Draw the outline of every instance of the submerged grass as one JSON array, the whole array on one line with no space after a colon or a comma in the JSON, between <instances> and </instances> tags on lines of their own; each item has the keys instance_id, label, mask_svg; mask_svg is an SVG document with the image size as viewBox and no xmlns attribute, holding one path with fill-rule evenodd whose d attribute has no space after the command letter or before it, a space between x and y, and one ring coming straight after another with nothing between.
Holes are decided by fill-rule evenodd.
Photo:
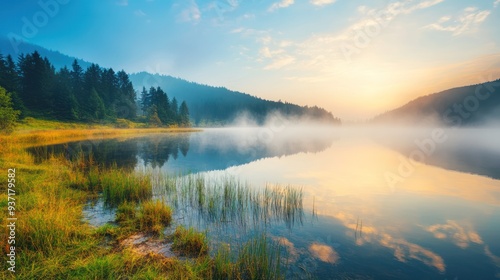
<instances>
[{"instance_id":1,"label":"submerged grass","mask_svg":"<svg viewBox=\"0 0 500 280\"><path fill-rule=\"evenodd\" d=\"M152 232L158 234L167 226L169 226L172 220L172 209L160 201L148 201L141 204L138 218L139 220L139 230L143 231Z\"/></svg>"},{"instance_id":2,"label":"submerged grass","mask_svg":"<svg viewBox=\"0 0 500 280\"><path fill-rule=\"evenodd\" d=\"M125 201L132 202L139 202L151 199L152 195L151 183L149 177L145 174L128 173L118 169L112 168L101 173L100 178L100 182L104 200L105 203L111 206L116 206Z\"/></svg>"},{"instance_id":3,"label":"submerged grass","mask_svg":"<svg viewBox=\"0 0 500 280\"><path fill-rule=\"evenodd\" d=\"M264 189L255 188L230 177L226 177L210 180L200 175L192 175L173 177L165 177L161 174L153 174L153 196L159 196L179 208L189 208L200 216L203 221L218 224L229 224L244 227L261 223L278 222L283 222L290 228L297 223L302 223L304 214L302 200L303 200L302 189L290 186L272 185L268 184Z\"/></svg>"},{"instance_id":4,"label":"submerged grass","mask_svg":"<svg viewBox=\"0 0 500 280\"><path fill-rule=\"evenodd\" d=\"M269 240L265 234L253 237L241 246L235 257L231 252L227 246L221 246L214 257L213 264L212 279L268 279L272 280L277 279L284 279L281 266L281 248L279 243Z\"/></svg>"},{"instance_id":5,"label":"submerged grass","mask_svg":"<svg viewBox=\"0 0 500 280\"><path fill-rule=\"evenodd\" d=\"M161 201L152 200L151 182L146 175L135 175L124 170L110 169L106 170L96 165L90 157L70 162L62 156L51 156L48 161L34 165L34 159L24 149L28 143L38 145L53 141L62 142L91 135L103 135L98 130L90 134L84 130L66 131L38 131L33 137L28 134L16 133L7 137L0 137L0 169L16 168L16 274L4 269L0 271L0 279L275 279L280 278L279 258L269 244L258 241L247 243L239 250L221 251L213 257L208 257L208 242L205 234L189 229L179 230L177 245L199 253L197 258L187 261L151 254L141 256L130 250L117 247L118 241L134 231L149 231L157 233L172 222L172 210ZM222 185L217 189L220 193L207 189L206 182L200 178L194 178L192 183L181 191L177 186L182 182L169 179L170 192L185 192L178 198L191 202L204 213L229 220L240 217L238 211L242 210L248 212L251 207L246 201L262 201L257 204L266 209L260 196L245 189L243 184L233 189L233 183ZM117 226L106 225L99 228L93 228L82 220L82 210L89 197L94 197L100 193L117 211ZM5 206L7 187L4 183L0 187L0 205ZM0 231L0 247L6 248L6 231ZM296 205L291 198L284 201L280 205ZM6 224L6 215L0 215L0 223ZM109 131L109 135L120 135L121 131ZM197 191L199 195L191 197Z\"/></svg>"},{"instance_id":6,"label":"submerged grass","mask_svg":"<svg viewBox=\"0 0 500 280\"><path fill-rule=\"evenodd\" d=\"M203 256L208 254L208 241L205 233L198 232L192 228L187 229L182 226L178 226L175 231L173 235L174 242L172 247L179 252L184 255L199 256Z\"/></svg>"},{"instance_id":7,"label":"submerged grass","mask_svg":"<svg viewBox=\"0 0 500 280\"><path fill-rule=\"evenodd\" d=\"M10 168L16 170L15 194L16 204L15 214L16 220L16 261L15 274L5 269L0 270L0 279L168 279L174 270L182 278L181 274L196 271L191 264L172 260L166 266L164 258L155 257L141 258L132 252L118 250L113 246L103 246L109 237L122 236L123 227L106 227L95 229L82 221L83 217L82 210L89 197L101 190L100 179L106 172L96 167L87 170L76 167L74 162L68 162L63 156L59 157L51 156L45 163L35 164L34 159L24 148L28 135L15 134L7 137L0 136L0 169L5 171ZM62 137L60 141L68 141L64 138L65 132L38 132L39 138L28 140L32 143L41 144L47 139L54 137ZM6 205L7 197L7 184L0 184L0 205ZM0 235L0 247L7 248L7 231L1 230ZM6 215L0 215L0 224L7 224ZM115 178L124 177L128 173L112 173ZM79 130L77 134L87 134ZM134 197L144 197L138 194ZM71 132L69 138L73 139Z\"/></svg>"}]
</instances>

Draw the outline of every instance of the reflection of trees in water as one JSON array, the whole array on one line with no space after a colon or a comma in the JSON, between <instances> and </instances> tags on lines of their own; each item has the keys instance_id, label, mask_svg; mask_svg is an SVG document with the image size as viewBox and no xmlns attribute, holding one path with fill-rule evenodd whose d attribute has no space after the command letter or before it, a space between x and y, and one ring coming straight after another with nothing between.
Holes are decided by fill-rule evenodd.
<instances>
[{"instance_id":1,"label":"reflection of trees in water","mask_svg":"<svg viewBox=\"0 0 500 280\"><path fill-rule=\"evenodd\" d=\"M91 153L94 160L99 164L108 167L115 164L118 168L133 169L137 164L138 156L144 160L144 164L154 167L161 167L171 158L176 159L181 155L185 157L188 153L190 145L190 141L189 134L177 134L175 135L162 135L123 140L112 139L106 140L98 140L77 142L45 146L31 147L27 149L28 153L34 156L35 163L38 164L49 159L52 155L59 156L63 155L70 160L74 160L83 155L88 158Z\"/></svg>"},{"instance_id":2,"label":"reflection of trees in water","mask_svg":"<svg viewBox=\"0 0 500 280\"><path fill-rule=\"evenodd\" d=\"M138 152L136 140L130 140L120 141L116 139L102 141L98 140L77 142L46 146L31 147L26 150L34 157L35 164L38 164L49 159L52 155L57 156L63 155L68 159L72 161L83 155L83 156L88 157L92 155L94 161L103 166L108 167L115 164L120 168L131 169L135 167L137 163L137 154Z\"/></svg>"},{"instance_id":3,"label":"reflection of trees in water","mask_svg":"<svg viewBox=\"0 0 500 280\"><path fill-rule=\"evenodd\" d=\"M153 168L162 167L171 157L175 160L179 157L179 150L184 157L187 155L190 145L189 140L189 134L178 134L176 135L171 135L167 136L163 135L152 137L144 138L138 141L139 157L144 161L144 165L151 165Z\"/></svg>"},{"instance_id":4,"label":"reflection of trees in water","mask_svg":"<svg viewBox=\"0 0 500 280\"><path fill-rule=\"evenodd\" d=\"M178 161L175 166L168 167L174 170L188 170L192 172L200 172L214 170L223 170L231 166L246 164L263 158L287 156L302 152L310 152L315 153L320 152L328 148L336 138L332 134L318 136L314 134L309 135L297 135L293 133L275 135L270 141L259 140L257 132L242 134L237 131L209 132L197 134L186 133L170 134L158 134L123 140L111 139L86 141L30 148L28 152L33 155L38 163L48 159L51 154L63 155L72 160L76 159L80 151L85 155L93 154L93 158L98 164L109 167L113 164L120 168L132 169L138 164L155 168L162 168L169 161Z\"/></svg>"}]
</instances>

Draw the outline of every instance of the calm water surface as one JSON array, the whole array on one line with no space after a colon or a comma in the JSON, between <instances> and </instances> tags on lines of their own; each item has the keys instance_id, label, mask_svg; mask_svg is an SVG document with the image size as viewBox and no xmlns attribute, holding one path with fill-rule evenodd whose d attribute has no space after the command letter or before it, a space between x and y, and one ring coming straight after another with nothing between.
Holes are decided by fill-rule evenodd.
<instances>
[{"instance_id":1,"label":"calm water surface","mask_svg":"<svg viewBox=\"0 0 500 280\"><path fill-rule=\"evenodd\" d=\"M212 248L226 242L231 246L264 229L268 236L280 243L287 252L287 278L348 279L500 279L500 146L498 129L449 130L444 132L445 141L430 143L431 131L320 128L316 129L249 128L245 129L210 129L197 133L154 135L128 139L117 139L90 141L29 149L41 162L49 152L64 153L70 158L75 150L92 151L97 161L109 165L115 162L118 166L135 170L153 170L155 174L174 176L190 173L202 176L215 185L227 178L241 182L245 187L258 189L268 185L291 186L303 190L303 206L291 219L276 219L263 223L208 220L188 206L175 201L177 223L206 230L213 240ZM115 219L112 212L100 211L99 202L96 207L87 209L90 220L97 224ZM416 142L424 143L424 149L419 148ZM411 154L418 162L407 159Z\"/></svg>"}]
</instances>

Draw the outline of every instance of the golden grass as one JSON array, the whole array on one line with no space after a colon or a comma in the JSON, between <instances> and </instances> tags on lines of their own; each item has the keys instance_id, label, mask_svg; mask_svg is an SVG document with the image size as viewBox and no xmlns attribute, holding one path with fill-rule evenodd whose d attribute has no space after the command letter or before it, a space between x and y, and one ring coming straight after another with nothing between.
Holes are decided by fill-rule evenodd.
<instances>
[{"instance_id":1,"label":"golden grass","mask_svg":"<svg viewBox=\"0 0 500 280\"><path fill-rule=\"evenodd\" d=\"M178 226L175 231L173 235L174 239L173 248L186 255L198 256L202 256L208 254L208 241L205 233L199 232L196 231L192 228L187 229L182 226Z\"/></svg>"},{"instance_id":2,"label":"golden grass","mask_svg":"<svg viewBox=\"0 0 500 280\"><path fill-rule=\"evenodd\" d=\"M140 256L128 250L117 248L118 239L134 230L142 230L158 232L171 223L171 209L160 202L124 199L125 203L119 206L117 218L118 227L106 226L96 229L82 221L82 210L88 198L94 196L96 191L100 191L101 169L92 170L92 175L81 170L62 156L52 157L47 161L35 166L33 157L24 149L32 145L51 144L88 139L115 137L132 137L148 133L174 133L199 131L195 129L170 128L164 129L67 128L67 123L62 130L42 130L24 128L6 136L0 136L0 170L16 168L16 215L17 219L16 236L16 274L4 269L0 271L0 279L219 279L221 275L236 275L238 279L257 279L261 277L272 277L276 271L275 266L257 260L269 260L266 256L269 252L265 246L259 243L248 245L242 251L243 259L248 259L253 266L246 262L238 261L232 264L229 258L212 258L205 256L208 251L205 234L189 231L177 237L185 237L183 242L203 255L191 261L182 261L176 258L170 259L156 255ZM0 184L0 208L7 209L7 184ZM7 248L7 231L3 229L0 233L0 248ZM245 270L245 274L237 273L242 263L251 269ZM6 225L6 215L0 215L0 224ZM44 124L51 127L58 123ZM116 173L111 176L117 178L120 174Z\"/></svg>"},{"instance_id":3,"label":"golden grass","mask_svg":"<svg viewBox=\"0 0 500 280\"><path fill-rule=\"evenodd\" d=\"M4 268L0 273L0 279L57 279L61 278L76 279L97 279L102 276L119 279L130 278L144 278L148 279L167 278L171 273L172 268L165 267L153 257L135 263L136 256L131 253L117 251L114 247L102 247L106 239L99 231L82 221L82 210L89 197L94 195L92 188L78 188L89 183L88 174L84 174L63 157L51 157L48 161L41 164L34 164L34 158L24 149L32 145L38 145L99 137L111 137L132 136L149 133L167 133L196 131L192 129L119 129L107 128L101 129L23 130L19 130L8 136L0 135L0 170L5 171L10 168L16 168L16 257L16 271L15 275ZM0 207L7 209L7 184L0 184ZM0 248L6 248L8 231L2 230L0 234ZM0 223L5 225L7 216L0 214ZM192 271L193 269L176 267L175 271ZM189 266L180 262L174 262L178 266Z\"/></svg>"},{"instance_id":4,"label":"golden grass","mask_svg":"<svg viewBox=\"0 0 500 280\"><path fill-rule=\"evenodd\" d=\"M32 146L42 144L46 145L62 143L70 141L77 141L112 138L119 137L130 137L147 134L170 133L199 132L199 129L189 128L143 128L139 129L119 128L104 128L102 129L71 129L32 131L17 131L9 135L4 135L0 136L0 143L14 143L23 147Z\"/></svg>"}]
</instances>

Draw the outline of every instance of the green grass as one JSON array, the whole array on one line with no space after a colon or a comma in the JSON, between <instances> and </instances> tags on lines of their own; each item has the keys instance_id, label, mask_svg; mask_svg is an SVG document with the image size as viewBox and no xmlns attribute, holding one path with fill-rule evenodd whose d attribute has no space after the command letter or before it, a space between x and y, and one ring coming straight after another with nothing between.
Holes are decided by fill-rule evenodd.
<instances>
[{"instance_id":1,"label":"green grass","mask_svg":"<svg viewBox=\"0 0 500 280\"><path fill-rule=\"evenodd\" d=\"M277 243L270 242L265 235L260 236L250 240L244 245L238 255L237 264L238 273L245 279L279 279L283 278L281 274L280 258L280 249Z\"/></svg>"},{"instance_id":2,"label":"green grass","mask_svg":"<svg viewBox=\"0 0 500 280\"><path fill-rule=\"evenodd\" d=\"M89 197L93 197L100 187L88 182L98 182L99 175L107 176L99 169L95 169L88 173L80 170L64 158L51 156L45 163L34 164L34 158L25 151L24 135L13 135L0 138L0 169L16 168L16 216L17 220L16 235L16 274L12 274L6 269L0 270L0 279L168 279L172 274L185 279L189 277L201 279L204 267L174 260L166 260L159 256L140 257L114 246L117 242L116 238L122 237L125 230L121 227L106 226L95 229L82 221L82 210ZM39 145L46 139L51 139L55 135L62 136L65 132L49 132L40 132L39 142L32 142ZM7 184L0 184L0 201L7 201ZM111 175L117 177L130 176L130 182L135 182L135 177L124 171L117 171ZM7 231L1 230L0 235L0 244L4 249L5 245ZM0 223L6 224L7 215L0 215ZM146 197L143 195L131 195L131 197ZM73 130L69 135L73 140ZM112 244L104 247L103 244Z\"/></svg>"},{"instance_id":3,"label":"green grass","mask_svg":"<svg viewBox=\"0 0 500 280\"><path fill-rule=\"evenodd\" d=\"M120 240L135 231L149 231L157 233L171 223L172 211L166 204L152 199L153 191L158 192L160 181L152 184L148 174L137 174L112 168L107 171L96 165L91 158L82 158L70 163L63 157L52 156L41 164L35 164L32 156L24 150L26 146L73 140L83 137L130 134L141 130L91 130L77 128L65 131L38 131L34 134L15 131L13 135L0 137L0 169L16 168L16 215L17 219L16 238L16 276L4 269L0 271L0 279L70 279L256 279L260 277L279 278L279 271L275 268L279 258L273 248L258 242L247 243L240 249L219 253L212 258L204 253L188 261L151 254L144 256L118 246ZM174 193L179 203L188 201L214 218L223 217L230 219L239 215L236 211L243 210L248 214L250 205L259 205L263 210L262 193L254 194L246 190L243 184L236 188L230 183L212 189L203 178L193 178L192 185L185 181L170 178L164 193ZM117 207L117 225L105 225L96 229L82 221L82 210L89 198L94 198L101 194L111 207ZM180 235L186 248L194 248L197 252L208 252L206 234L184 229L187 233ZM0 206L7 200L6 184L0 184ZM7 231L0 231L0 245L4 248ZM291 199L276 205L289 205L293 208L299 204ZM6 224L6 215L0 215L0 223ZM50 127L51 123L45 123L44 127ZM200 196L191 196L198 191ZM283 192L275 195L290 195Z\"/></svg>"},{"instance_id":4,"label":"green grass","mask_svg":"<svg viewBox=\"0 0 500 280\"><path fill-rule=\"evenodd\" d=\"M268 279L272 280L277 279L285 279L281 267L281 249L278 243L270 240L263 234L252 238L241 246L235 256L231 252L227 246L220 247L215 256L213 262L212 279Z\"/></svg>"},{"instance_id":5,"label":"green grass","mask_svg":"<svg viewBox=\"0 0 500 280\"><path fill-rule=\"evenodd\" d=\"M203 256L208 254L208 241L205 233L198 232L192 228L187 229L182 226L178 226L175 231L173 235L173 248L179 252L184 255L199 256Z\"/></svg>"},{"instance_id":6,"label":"green grass","mask_svg":"<svg viewBox=\"0 0 500 280\"><path fill-rule=\"evenodd\" d=\"M125 201L132 202L139 202L149 200L152 198L152 189L150 179L146 174L139 174L127 172L120 170L111 168L111 169L104 171L100 174L100 182L103 194L104 201L107 205L116 206Z\"/></svg>"},{"instance_id":7,"label":"green grass","mask_svg":"<svg viewBox=\"0 0 500 280\"><path fill-rule=\"evenodd\" d=\"M302 189L289 186L273 185L267 185L264 189L255 188L234 178L228 177L209 180L199 175L165 177L160 174L152 174L153 188L153 195L162 197L171 204L181 208L187 207L196 212L206 221L217 224L229 224L244 227L261 223L282 222L290 228L297 223L301 223L304 215L302 202L303 198Z\"/></svg>"},{"instance_id":8,"label":"green grass","mask_svg":"<svg viewBox=\"0 0 500 280\"><path fill-rule=\"evenodd\" d=\"M115 216L115 220L122 228L127 229L129 230L127 231L135 231L137 227L137 205L135 202L131 202L125 201L117 207Z\"/></svg>"},{"instance_id":9,"label":"green grass","mask_svg":"<svg viewBox=\"0 0 500 280\"><path fill-rule=\"evenodd\" d=\"M153 233L160 234L163 229L171 224L172 220L172 212L171 208L160 201L146 201L141 204L138 217L139 221L139 230Z\"/></svg>"}]
</instances>

